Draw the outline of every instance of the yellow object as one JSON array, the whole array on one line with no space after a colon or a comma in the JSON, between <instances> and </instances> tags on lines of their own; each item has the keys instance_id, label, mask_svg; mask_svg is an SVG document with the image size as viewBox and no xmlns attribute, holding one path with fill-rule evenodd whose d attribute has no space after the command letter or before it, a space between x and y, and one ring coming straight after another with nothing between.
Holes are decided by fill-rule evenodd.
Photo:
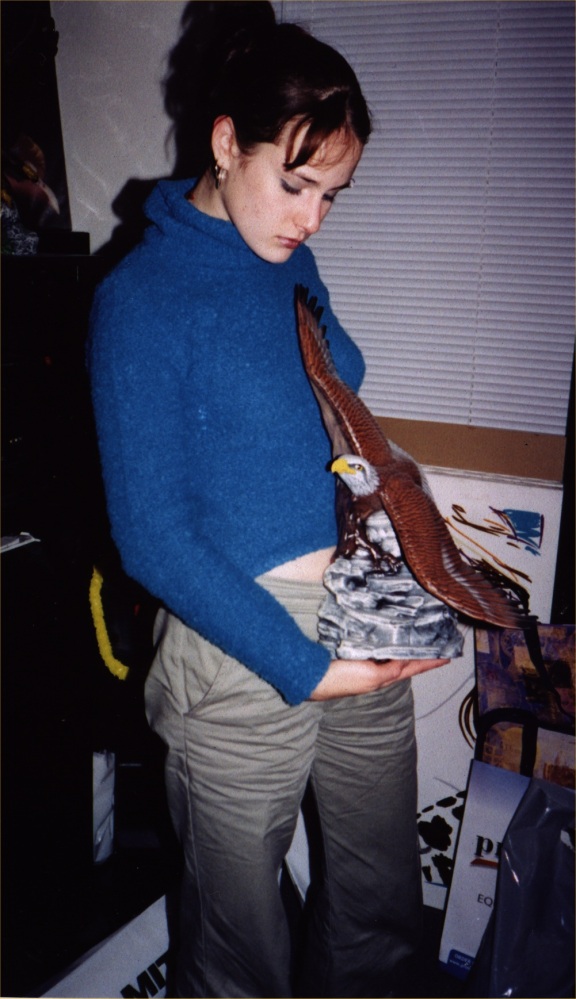
<instances>
[{"instance_id":1,"label":"yellow object","mask_svg":"<svg viewBox=\"0 0 576 999\"><path fill-rule=\"evenodd\" d=\"M107 667L113 675L122 680L126 679L130 669L115 657L112 648L105 621L101 594L103 582L103 576L96 567L94 567L90 584L89 595L91 612L94 624L99 652Z\"/></svg>"}]
</instances>

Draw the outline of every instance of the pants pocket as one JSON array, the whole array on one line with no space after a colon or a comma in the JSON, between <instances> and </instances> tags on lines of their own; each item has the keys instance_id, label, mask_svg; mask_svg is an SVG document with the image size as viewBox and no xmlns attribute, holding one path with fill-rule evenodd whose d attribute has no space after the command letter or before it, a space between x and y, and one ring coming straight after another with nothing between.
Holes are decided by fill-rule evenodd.
<instances>
[{"instance_id":1,"label":"pants pocket","mask_svg":"<svg viewBox=\"0 0 576 999\"><path fill-rule=\"evenodd\" d=\"M155 629L157 642L155 656L146 682L145 695L148 719L153 728L159 730L155 721L159 715L169 710L181 716L191 713L204 701L212 689L225 661L229 658L224 652L200 636L172 614L163 610L158 613Z\"/></svg>"}]
</instances>

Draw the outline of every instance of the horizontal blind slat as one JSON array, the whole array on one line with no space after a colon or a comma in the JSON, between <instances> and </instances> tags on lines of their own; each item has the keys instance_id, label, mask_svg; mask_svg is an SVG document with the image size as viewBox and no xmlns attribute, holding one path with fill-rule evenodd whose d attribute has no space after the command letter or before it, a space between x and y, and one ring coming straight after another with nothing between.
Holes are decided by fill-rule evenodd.
<instances>
[{"instance_id":1,"label":"horizontal blind slat","mask_svg":"<svg viewBox=\"0 0 576 999\"><path fill-rule=\"evenodd\" d=\"M347 57L357 72L373 113L374 131L358 169L354 190L343 193L312 245L337 314L365 352L368 372L361 393L376 414L564 434L574 337L574 8L562 0L471 0L467 3L378 0L287 0L282 5L284 19L303 23Z\"/></svg>"}]
</instances>

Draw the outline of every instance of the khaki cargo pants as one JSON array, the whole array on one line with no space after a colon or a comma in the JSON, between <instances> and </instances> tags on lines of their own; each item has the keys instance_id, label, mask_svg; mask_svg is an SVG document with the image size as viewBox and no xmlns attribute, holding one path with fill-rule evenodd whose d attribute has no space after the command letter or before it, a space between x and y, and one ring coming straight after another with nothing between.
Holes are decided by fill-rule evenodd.
<instances>
[{"instance_id":1,"label":"khaki cargo pants","mask_svg":"<svg viewBox=\"0 0 576 999\"><path fill-rule=\"evenodd\" d=\"M378 693L290 707L269 684L196 634L168 612L160 611L157 622L157 653L145 688L149 723L167 744L166 780L170 811L185 855L176 994L183 997L359 997L392 995L397 967L413 953L420 932L421 895L416 826L416 759L412 695L409 681L403 681ZM320 830L320 871L312 871L306 944L296 984L290 978L290 937L277 877L291 843L300 805L308 782L315 798ZM316 639L316 614L325 591L321 584L288 582L261 576L259 580L285 605L307 635Z\"/></svg>"}]
</instances>

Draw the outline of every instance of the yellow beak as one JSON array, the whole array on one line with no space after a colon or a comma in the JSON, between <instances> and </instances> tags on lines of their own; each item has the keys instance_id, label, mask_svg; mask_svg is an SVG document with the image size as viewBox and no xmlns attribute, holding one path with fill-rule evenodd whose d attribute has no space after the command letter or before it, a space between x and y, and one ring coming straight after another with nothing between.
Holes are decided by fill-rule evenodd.
<instances>
[{"instance_id":1,"label":"yellow beak","mask_svg":"<svg viewBox=\"0 0 576 999\"><path fill-rule=\"evenodd\" d=\"M331 472L336 474L340 473L340 474L344 473L353 475L357 473L357 470L351 467L348 463L345 458L341 457L333 461L330 467Z\"/></svg>"}]
</instances>

